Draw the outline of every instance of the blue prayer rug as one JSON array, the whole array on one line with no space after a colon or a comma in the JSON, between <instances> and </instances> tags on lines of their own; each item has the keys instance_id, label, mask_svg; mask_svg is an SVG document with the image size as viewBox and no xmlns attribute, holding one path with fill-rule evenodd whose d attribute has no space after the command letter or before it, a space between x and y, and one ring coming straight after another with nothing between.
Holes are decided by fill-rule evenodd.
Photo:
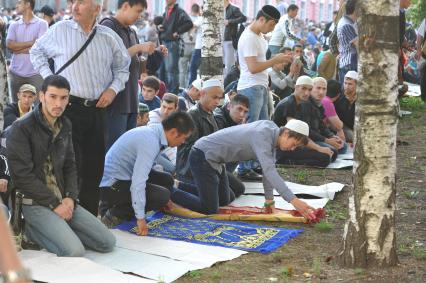
<instances>
[{"instance_id":1,"label":"blue prayer rug","mask_svg":"<svg viewBox=\"0 0 426 283\"><path fill-rule=\"evenodd\" d=\"M149 236L158 237L207 245L219 246L224 247L238 249L251 252L270 253L285 244L285 243L299 234L304 230L297 230L262 226L238 222L221 221L201 218L188 218L165 214L161 212L157 212L146 218L149 229ZM115 227L120 230L127 231L136 234L137 230L136 219L121 224Z\"/></svg>"}]
</instances>

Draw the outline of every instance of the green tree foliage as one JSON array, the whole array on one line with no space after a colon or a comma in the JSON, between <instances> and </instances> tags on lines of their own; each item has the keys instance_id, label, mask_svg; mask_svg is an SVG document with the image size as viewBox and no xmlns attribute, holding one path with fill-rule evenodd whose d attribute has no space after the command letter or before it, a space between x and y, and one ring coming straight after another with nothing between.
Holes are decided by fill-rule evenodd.
<instances>
[{"instance_id":1,"label":"green tree foliage","mask_svg":"<svg viewBox=\"0 0 426 283\"><path fill-rule=\"evenodd\" d=\"M411 1L411 5L409 8L407 12L407 19L413 23L416 28L419 26L422 21L422 20L426 18L426 1L422 0L413 0Z\"/></svg>"}]
</instances>

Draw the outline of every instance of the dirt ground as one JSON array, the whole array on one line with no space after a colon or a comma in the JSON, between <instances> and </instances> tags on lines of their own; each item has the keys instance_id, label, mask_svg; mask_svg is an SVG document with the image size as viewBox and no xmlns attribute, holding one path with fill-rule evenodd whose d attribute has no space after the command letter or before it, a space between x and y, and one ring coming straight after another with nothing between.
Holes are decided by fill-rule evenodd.
<instances>
[{"instance_id":1,"label":"dirt ground","mask_svg":"<svg viewBox=\"0 0 426 283\"><path fill-rule=\"evenodd\" d=\"M325 222L315 226L298 224L280 223L276 224L262 223L279 227L300 228L306 230L301 235L291 240L284 246L271 254L265 255L254 253L250 253L231 261L217 264L210 268L191 272L177 281L181 283L186 282L388 282L426 282L426 123L426 104L421 103L418 98L410 98L401 100L401 109L412 111L412 115L403 117L400 121L397 154L398 171L397 176L397 206L396 217L398 258L400 262L398 266L391 268L371 269L344 269L337 264L335 258L341 244L344 224L347 216L347 201L352 182L352 170L329 170L290 168L280 169L285 179L294 182L316 185L334 181L348 184L338 196L326 206L327 214Z\"/></svg>"}]
</instances>

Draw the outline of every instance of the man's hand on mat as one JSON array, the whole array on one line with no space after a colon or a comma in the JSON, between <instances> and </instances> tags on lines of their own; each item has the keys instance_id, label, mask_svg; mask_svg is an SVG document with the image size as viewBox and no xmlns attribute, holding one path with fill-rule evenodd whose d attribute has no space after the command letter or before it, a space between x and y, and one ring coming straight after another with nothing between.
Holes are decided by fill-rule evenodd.
<instances>
[{"instance_id":1,"label":"man's hand on mat","mask_svg":"<svg viewBox=\"0 0 426 283\"><path fill-rule=\"evenodd\" d=\"M143 236L149 235L148 234L148 226L145 220L146 219L138 219L137 221L138 231L138 235Z\"/></svg>"},{"instance_id":2,"label":"man's hand on mat","mask_svg":"<svg viewBox=\"0 0 426 283\"><path fill-rule=\"evenodd\" d=\"M296 209L296 210L302 214L302 216L309 220L314 220L316 217L314 213L314 211L315 209L303 201L297 198L295 198L290 202Z\"/></svg>"},{"instance_id":3,"label":"man's hand on mat","mask_svg":"<svg viewBox=\"0 0 426 283\"><path fill-rule=\"evenodd\" d=\"M73 213L72 209L68 206L62 203L54 209L54 212L60 217L65 220L70 220L72 217L72 213Z\"/></svg>"}]
</instances>

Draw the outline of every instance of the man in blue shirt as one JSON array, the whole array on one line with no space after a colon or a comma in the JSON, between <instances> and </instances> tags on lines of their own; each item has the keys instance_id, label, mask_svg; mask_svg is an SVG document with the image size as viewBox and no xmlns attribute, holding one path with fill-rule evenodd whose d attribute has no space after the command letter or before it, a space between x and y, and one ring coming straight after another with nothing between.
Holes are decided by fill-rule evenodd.
<instances>
[{"instance_id":1,"label":"man in blue shirt","mask_svg":"<svg viewBox=\"0 0 426 283\"><path fill-rule=\"evenodd\" d=\"M139 102L147 105L149 109L149 111L151 111L160 107L161 105L161 99L157 96L159 92L160 86L160 80L153 76L148 76L143 80L141 89L142 91L141 95L139 97Z\"/></svg>"},{"instance_id":2,"label":"man in blue shirt","mask_svg":"<svg viewBox=\"0 0 426 283\"><path fill-rule=\"evenodd\" d=\"M101 193L100 213L103 223L109 227L113 227L136 216L139 235L147 235L148 229L145 219L145 211L156 210L160 209L169 203L171 191L175 182L170 174L156 171L151 169L161 150L168 146L173 147L180 145L191 135L194 128L194 124L190 116L184 112L174 112L161 122L146 126L133 129L122 135L113 145L107 153L105 160L104 174L100 185Z\"/></svg>"}]
</instances>

